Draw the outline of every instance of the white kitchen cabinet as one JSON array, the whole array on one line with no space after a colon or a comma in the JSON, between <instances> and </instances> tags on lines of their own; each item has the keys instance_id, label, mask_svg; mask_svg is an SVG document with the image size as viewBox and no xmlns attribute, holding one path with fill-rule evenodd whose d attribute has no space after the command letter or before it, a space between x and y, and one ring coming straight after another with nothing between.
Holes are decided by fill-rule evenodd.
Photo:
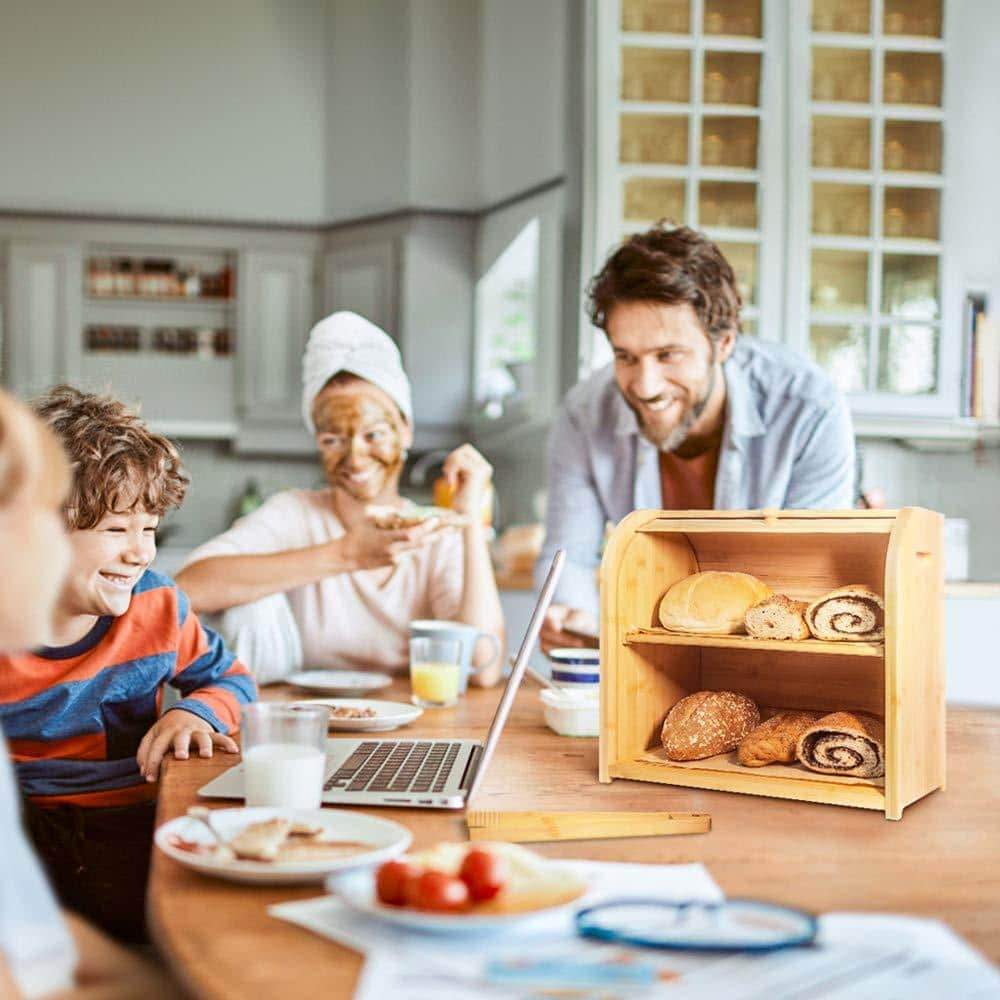
<instances>
[{"instance_id":1,"label":"white kitchen cabinet","mask_svg":"<svg viewBox=\"0 0 1000 1000\"><path fill-rule=\"evenodd\" d=\"M309 252L270 252L253 250L240 254L239 329L239 432L236 445L243 450L296 450L296 443L303 451L311 447L301 417L302 359L309 331L314 321L314 283L315 255Z\"/></svg>"},{"instance_id":2,"label":"white kitchen cabinet","mask_svg":"<svg viewBox=\"0 0 1000 1000\"><path fill-rule=\"evenodd\" d=\"M733 265L744 302L744 331L783 341L817 360L848 395L855 413L866 418L957 418L960 413L963 287L943 252L946 196L944 151L949 117L956 109L952 80L962 69L949 63L946 40L959 12L934 0L595 0L593 113L589 139L596 152L588 177L596 202L589 250L592 273L619 239L664 218L699 228L715 240ZM584 367L608 360L601 335Z\"/></svg>"},{"instance_id":3,"label":"white kitchen cabinet","mask_svg":"<svg viewBox=\"0 0 1000 1000\"><path fill-rule=\"evenodd\" d=\"M82 291L82 253L79 245L13 240L7 243L5 323L3 351L3 383L9 390L29 398L60 381L73 381L79 376Z\"/></svg>"},{"instance_id":4,"label":"white kitchen cabinet","mask_svg":"<svg viewBox=\"0 0 1000 1000\"><path fill-rule=\"evenodd\" d=\"M358 313L395 337L398 326L397 301L397 247L395 239L383 239L372 243L327 250L323 256L323 315L345 310Z\"/></svg>"}]
</instances>

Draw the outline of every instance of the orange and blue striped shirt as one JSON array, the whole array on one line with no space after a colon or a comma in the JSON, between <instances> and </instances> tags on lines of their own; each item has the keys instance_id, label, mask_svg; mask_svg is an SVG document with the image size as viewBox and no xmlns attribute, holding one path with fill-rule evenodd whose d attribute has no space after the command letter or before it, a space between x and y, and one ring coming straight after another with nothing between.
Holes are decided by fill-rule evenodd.
<instances>
[{"instance_id":1,"label":"orange and blue striped shirt","mask_svg":"<svg viewBox=\"0 0 1000 1000\"><path fill-rule=\"evenodd\" d=\"M126 805L154 797L157 787L141 777L135 757L141 740L158 718L166 683L179 690L181 698L174 707L193 712L220 732L228 733L239 727L241 705L256 699L256 684L246 667L226 648L220 636L200 624L185 594L167 577L147 570L134 586L129 610L120 617L102 616L86 636L69 646L44 648L30 653L0 656L0 723L6 734L22 791L39 805L74 804L93 807Z\"/></svg>"}]
</instances>

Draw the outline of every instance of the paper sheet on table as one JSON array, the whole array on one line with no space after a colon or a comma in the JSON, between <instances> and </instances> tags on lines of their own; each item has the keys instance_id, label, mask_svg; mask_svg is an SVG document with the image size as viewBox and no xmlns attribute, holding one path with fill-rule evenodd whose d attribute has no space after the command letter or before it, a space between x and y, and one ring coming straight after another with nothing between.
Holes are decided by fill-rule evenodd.
<instances>
[{"instance_id":1,"label":"paper sheet on table","mask_svg":"<svg viewBox=\"0 0 1000 1000\"><path fill-rule=\"evenodd\" d=\"M573 991L576 997L664 997L676 1000L744 1000L798 998L938 1000L942 997L985 998L1000 996L1000 976L975 952L941 923L887 915L831 914L821 919L821 945L763 955L701 955L632 948L584 940L575 934L569 912L537 918L499 936L447 937L402 930L355 913L331 896L270 907L270 913L362 952L367 957L355 996L360 1000L380 1000L387 996L404 996L411 1000L440 1000L441 996L468 998L533 998L544 992ZM664 866L565 861L586 878L592 887L580 905L629 895L670 899L719 900L723 895L702 865Z\"/></svg>"}]
</instances>

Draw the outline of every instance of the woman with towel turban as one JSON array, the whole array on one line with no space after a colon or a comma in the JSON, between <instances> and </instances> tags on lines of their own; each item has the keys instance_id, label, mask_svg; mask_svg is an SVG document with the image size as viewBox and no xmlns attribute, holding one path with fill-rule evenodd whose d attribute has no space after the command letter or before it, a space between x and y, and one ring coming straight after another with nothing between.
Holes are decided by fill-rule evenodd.
<instances>
[{"instance_id":1,"label":"woman with towel turban","mask_svg":"<svg viewBox=\"0 0 1000 1000\"><path fill-rule=\"evenodd\" d=\"M199 613L221 613L220 630L262 683L279 680L303 666L402 671L408 663L409 621L429 618L462 621L496 637L503 649L503 617L479 511L493 472L490 464L468 443L450 453L443 470L455 491L454 508L466 516L462 527L445 527L437 520L399 531L377 527L368 512L374 506L405 510L409 503L399 495L399 480L413 433L410 386L396 344L379 328L355 313L337 312L318 323L310 333L303 364L303 420L315 437L328 486L318 490L289 490L278 494L192 554L176 579ZM499 679L503 658L491 657L490 667L473 674L472 681L489 686ZM482 665L489 650L477 648L473 666Z\"/></svg>"}]
</instances>

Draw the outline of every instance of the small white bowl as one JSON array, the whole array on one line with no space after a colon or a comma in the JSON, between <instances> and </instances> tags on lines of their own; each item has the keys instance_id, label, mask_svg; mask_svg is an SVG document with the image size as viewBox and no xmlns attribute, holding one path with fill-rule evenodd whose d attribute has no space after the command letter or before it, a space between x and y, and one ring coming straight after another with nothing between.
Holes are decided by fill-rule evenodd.
<instances>
[{"instance_id":1,"label":"small white bowl","mask_svg":"<svg viewBox=\"0 0 1000 1000\"><path fill-rule=\"evenodd\" d=\"M581 737L595 737L599 735L599 702L597 684L589 686L591 690L558 690L544 689L540 692L546 724L559 735Z\"/></svg>"}]
</instances>

